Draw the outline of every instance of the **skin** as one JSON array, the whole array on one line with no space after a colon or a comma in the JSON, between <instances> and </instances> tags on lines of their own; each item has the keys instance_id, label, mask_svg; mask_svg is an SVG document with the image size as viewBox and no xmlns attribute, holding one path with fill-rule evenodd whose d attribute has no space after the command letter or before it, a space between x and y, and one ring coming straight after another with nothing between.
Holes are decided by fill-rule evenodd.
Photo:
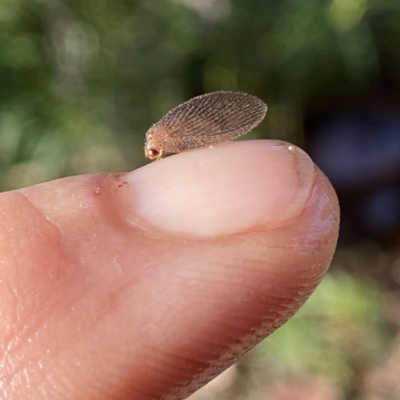
<instances>
[{"instance_id":1,"label":"skin","mask_svg":"<svg viewBox=\"0 0 400 400\"><path fill-rule=\"evenodd\" d=\"M127 174L103 174L76 176L0 194L0 340L1 346L0 397L6 399L138 399L183 399L217 375L291 317L310 295L324 275L333 255L338 234L339 212L336 196L327 179L303 152L288 144L270 141L249 141L223 144L212 149L201 149L176 155L149 165Z\"/></svg>"}]
</instances>

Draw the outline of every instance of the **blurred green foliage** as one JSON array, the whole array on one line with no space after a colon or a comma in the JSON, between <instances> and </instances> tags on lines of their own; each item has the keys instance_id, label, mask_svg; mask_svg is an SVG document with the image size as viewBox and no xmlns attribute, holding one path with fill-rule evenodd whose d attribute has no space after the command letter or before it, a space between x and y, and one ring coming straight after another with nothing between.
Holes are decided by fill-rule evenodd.
<instances>
[{"instance_id":1,"label":"blurred green foliage","mask_svg":"<svg viewBox=\"0 0 400 400\"><path fill-rule=\"evenodd\" d=\"M399 60L400 6L399 1L339 0L281 0L113 0L0 0L0 188L6 190L70 174L131 169L145 163L142 151L144 134L148 127L172 107L197 94L222 89L242 90L262 97L270 105L267 120L253 136L273 137L302 143L303 106L315 94L339 85L362 86L380 80L382 52L390 53L392 58Z\"/></svg>"},{"instance_id":2,"label":"blurred green foliage","mask_svg":"<svg viewBox=\"0 0 400 400\"><path fill-rule=\"evenodd\" d=\"M267 357L268 364L273 363L274 374L279 373L287 378L306 373L329 380L339 387L348 391L354 383L358 381L358 374L376 363L388 348L390 334L387 322L381 313L384 300L383 292L373 282L364 280L357 280L343 272L337 272L327 276L304 307L300 310L298 314L260 346L262 350L257 357Z\"/></svg>"}]
</instances>

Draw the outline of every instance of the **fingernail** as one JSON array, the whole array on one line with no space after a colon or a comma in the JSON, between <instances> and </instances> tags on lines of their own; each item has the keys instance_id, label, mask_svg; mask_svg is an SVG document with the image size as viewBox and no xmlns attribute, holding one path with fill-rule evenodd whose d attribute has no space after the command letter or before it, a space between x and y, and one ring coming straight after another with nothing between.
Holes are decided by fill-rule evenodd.
<instances>
[{"instance_id":1,"label":"fingernail","mask_svg":"<svg viewBox=\"0 0 400 400\"><path fill-rule=\"evenodd\" d=\"M289 222L301 213L309 197L314 177L314 164L306 153L297 147L283 142L264 141L246 141L224 144L214 148L198 150L179 154L153 163L125 175L121 178L128 185L121 185L117 193L119 208L124 217L133 224L144 227L160 229L175 234L182 234L209 237L231 235L258 228L278 227Z\"/></svg>"}]
</instances>

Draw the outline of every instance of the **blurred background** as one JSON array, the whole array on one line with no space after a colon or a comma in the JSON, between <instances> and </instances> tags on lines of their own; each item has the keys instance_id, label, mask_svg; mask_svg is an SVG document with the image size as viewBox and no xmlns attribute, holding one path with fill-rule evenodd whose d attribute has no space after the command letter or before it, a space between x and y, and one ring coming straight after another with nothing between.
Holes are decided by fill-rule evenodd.
<instances>
[{"instance_id":1,"label":"blurred background","mask_svg":"<svg viewBox=\"0 0 400 400\"><path fill-rule=\"evenodd\" d=\"M73 174L130 170L146 163L143 153L144 135L149 126L175 106L196 95L217 90L239 90L259 96L269 105L268 117L254 132L244 138L273 138L292 142L306 149L331 180L339 195L342 211L340 243L328 276L295 318L254 349L251 353L191 398L198 400L292 399L333 400L358 399L400 399L400 0L394 0L88 0L0 0L0 190L9 190Z\"/></svg>"}]
</instances>

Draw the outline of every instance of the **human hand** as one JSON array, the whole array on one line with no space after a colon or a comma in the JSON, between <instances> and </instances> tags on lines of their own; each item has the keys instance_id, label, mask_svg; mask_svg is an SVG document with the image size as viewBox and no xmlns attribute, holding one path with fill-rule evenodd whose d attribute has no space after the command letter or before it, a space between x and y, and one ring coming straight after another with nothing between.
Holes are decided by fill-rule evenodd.
<instances>
[{"instance_id":1,"label":"human hand","mask_svg":"<svg viewBox=\"0 0 400 400\"><path fill-rule=\"evenodd\" d=\"M0 376L0 397L6 399L136 399L183 399L223 370L294 314L316 287L329 265L337 241L339 214L336 196L328 181L301 150L281 142L267 141L242 141L179 154L124 175L104 174L71 177L0 194L0 341L2 348Z\"/></svg>"}]
</instances>

